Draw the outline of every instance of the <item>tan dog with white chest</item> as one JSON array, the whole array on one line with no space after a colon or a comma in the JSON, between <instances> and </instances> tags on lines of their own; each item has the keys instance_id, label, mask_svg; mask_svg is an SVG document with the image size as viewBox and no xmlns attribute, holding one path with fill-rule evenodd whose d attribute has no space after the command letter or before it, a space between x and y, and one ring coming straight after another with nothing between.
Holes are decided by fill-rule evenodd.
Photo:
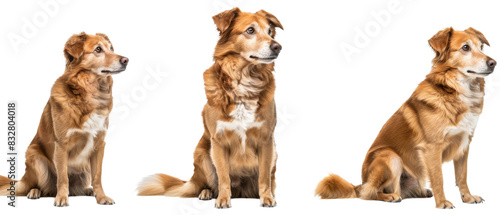
<instances>
[{"instance_id":1,"label":"tan dog with white chest","mask_svg":"<svg viewBox=\"0 0 500 215\"><path fill-rule=\"evenodd\" d=\"M273 74L275 61L282 47L274 39L276 27L283 28L281 24L275 16L263 10L253 13L242 12L237 8L217 14L213 19L220 33L220 38L215 49L214 58L215 62L213 66L204 72L204 77L207 102L202 113L205 131L194 152L194 174L190 180L186 182L174 177L162 174L154 175L144 180L138 189L140 195L161 195L187 197L198 197L202 200L207 200L216 197L215 208L231 208L230 198L260 198L262 206L271 207L277 205L274 197L276 162L277 156L274 143L273 133L277 121L274 97L275 84Z\"/></svg>"},{"instance_id":2,"label":"tan dog with white chest","mask_svg":"<svg viewBox=\"0 0 500 215\"><path fill-rule=\"evenodd\" d=\"M357 197L370 200L380 200L390 202L398 202L405 198L432 197L434 192L436 207L441 208L454 208L452 203L446 200L443 189L442 163L450 160L454 161L456 183L459 188L463 202L468 203L480 203L484 201L481 197L471 195L467 183L467 163L470 143L479 117L482 111L484 92L484 78L493 72L496 62L482 52L483 44L490 45L482 33L472 28L462 31L456 31L452 28L448 28L439 32L429 40L429 44L436 53L431 71L410 97L390 119L386 122L367 154L362 169L362 185L354 186L336 175L331 175L322 180L317 187L316 194L324 198L352 198ZM430 179L432 191L425 189L426 179Z\"/></svg>"},{"instance_id":3,"label":"tan dog with white chest","mask_svg":"<svg viewBox=\"0 0 500 215\"><path fill-rule=\"evenodd\" d=\"M112 93L113 79L110 75L120 73L126 69L129 59L114 53L113 47L108 37L103 34L90 35L83 33L73 35L66 43L64 50L66 61L65 73L56 81L52 89L50 98L43 111L37 133L28 148L26 154L26 168L25 175L15 185L17 197L26 195L29 199L37 199L41 197L55 197L54 206L69 206L68 195L95 195L98 204L114 204L113 200L105 195L101 182L102 164L105 144L104 140L109 121L108 117L113 106ZM13 180L0 176L0 194L5 195L6 186Z\"/></svg>"}]
</instances>

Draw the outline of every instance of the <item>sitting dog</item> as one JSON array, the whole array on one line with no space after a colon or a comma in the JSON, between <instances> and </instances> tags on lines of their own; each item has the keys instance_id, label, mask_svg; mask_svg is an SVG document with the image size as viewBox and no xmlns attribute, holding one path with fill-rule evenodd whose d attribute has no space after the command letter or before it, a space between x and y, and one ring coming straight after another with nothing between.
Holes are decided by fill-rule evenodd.
<instances>
[{"instance_id":1,"label":"sitting dog","mask_svg":"<svg viewBox=\"0 0 500 215\"><path fill-rule=\"evenodd\" d=\"M76 196L80 195L95 196L98 204L114 204L113 200L105 195L101 182L102 164L105 144L104 140L109 121L108 117L111 111L113 103L112 96L113 74L117 74L125 70L129 60L128 58L115 54L113 47L108 37L103 34L90 35L83 33L73 35L66 43L64 50L64 55L66 59L66 68L64 73L55 83L52 89L50 98L43 111L37 133L28 148L26 154L26 171L21 180L15 183L16 196L26 196L30 199L37 199L41 197L55 197L54 205L59 207L68 206L68 195ZM0 194L7 195L6 190L12 180L0 175Z\"/></svg>"},{"instance_id":2,"label":"sitting dog","mask_svg":"<svg viewBox=\"0 0 500 215\"><path fill-rule=\"evenodd\" d=\"M410 97L386 123L381 130L368 152L362 167L362 185L354 186L336 175L331 175L322 180L317 187L316 194L326 199L333 198L352 198L357 197L369 200L380 200L390 202L398 202L405 198L432 197L434 192L436 208L454 208L453 204L446 199L443 189L442 163L450 160L454 162L456 183L459 188L463 202L468 203L480 203L484 201L481 197L471 195L467 183L467 163L469 151L469 145L475 130L478 118L482 111L483 104L485 77L493 72L497 62L482 52L484 44L490 45L482 33L472 28L462 31L456 31L451 27L439 32L430 39L429 43L436 55L433 61L433 66L431 71ZM432 191L425 189L426 179L430 179Z\"/></svg>"},{"instance_id":3,"label":"sitting dog","mask_svg":"<svg viewBox=\"0 0 500 215\"><path fill-rule=\"evenodd\" d=\"M274 67L274 61L278 56L282 47L275 41L276 27L283 29L282 25L275 16L263 10L253 13L246 13L235 8L224 12L212 17L220 34L220 38L215 49L214 58L215 62L212 67L205 71L204 78L207 102L202 113L205 131L194 152L194 173L190 180L186 182L174 177L162 174L154 175L145 179L139 186L139 195L161 195L185 197L197 197L202 200L209 200L216 196L215 208L231 208L230 198L260 198L261 206L272 207L277 204L274 198L276 161L277 157L273 134L277 119L274 98L275 83L273 75Z\"/></svg>"}]
</instances>

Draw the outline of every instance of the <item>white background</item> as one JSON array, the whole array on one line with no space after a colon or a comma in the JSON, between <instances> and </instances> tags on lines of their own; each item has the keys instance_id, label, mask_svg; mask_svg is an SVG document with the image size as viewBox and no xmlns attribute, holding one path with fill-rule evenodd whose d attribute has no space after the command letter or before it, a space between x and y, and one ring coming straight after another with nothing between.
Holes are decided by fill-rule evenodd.
<instances>
[{"instance_id":1,"label":"white background","mask_svg":"<svg viewBox=\"0 0 500 215\"><path fill-rule=\"evenodd\" d=\"M329 173L339 174L353 184L361 183L361 166L366 152L384 123L410 95L430 70L433 53L427 42L436 32L450 26L458 30L474 27L485 35L492 47L485 47L485 53L500 61L500 39L498 3L494 1L312 1L226 0L170 1L85 1L58 3L58 8L46 13L39 4L50 0L32 1L3 1L0 6L0 116L1 155L6 158L7 101L16 101L18 105L19 177L24 173L24 152L35 134L42 111L49 97L52 84L64 71L63 45L71 35L83 31L90 33L102 32L109 36L117 53L129 57L130 62L126 71L114 77L115 108L111 114L103 171L103 182L106 193L117 202L112 206L99 206L91 197L70 197L70 208L53 208L53 198L30 200L20 196L17 209L8 208L5 196L0 202L2 214L38 212L58 214L126 213L189 214L254 214L259 213L362 214L402 213L407 214L493 214L500 203L498 182L500 111L500 76L494 72L487 80L487 98L471 147L469 162L469 186L473 194L480 195L487 201L482 205L464 205L454 184L453 164L447 162L443 167L446 197L457 206L453 211L435 209L434 199L407 199L398 204L358 200L320 200L313 195L317 183ZM206 101L202 73L212 65L213 49L219 37L211 16L237 5L244 11L253 12L263 9L277 16L286 30L278 30L276 39L284 47L276 63L276 99L279 121L275 135L278 153L276 199L279 205L273 209L259 207L258 199L232 199L232 209L218 210L213 208L214 200L203 202L197 200L165 197L137 197L135 189L143 177L156 173L166 173L188 181L192 173L193 151L203 131L201 111ZM353 44L359 31L370 34L355 54L346 57L339 44ZM370 14L390 13L390 18L382 22ZM9 40L15 35L26 39L16 45ZM37 31L26 34L23 30L28 25L35 25ZM1 161L0 174L7 175L7 162ZM390 2L395 2L397 10L387 13Z\"/></svg>"}]
</instances>

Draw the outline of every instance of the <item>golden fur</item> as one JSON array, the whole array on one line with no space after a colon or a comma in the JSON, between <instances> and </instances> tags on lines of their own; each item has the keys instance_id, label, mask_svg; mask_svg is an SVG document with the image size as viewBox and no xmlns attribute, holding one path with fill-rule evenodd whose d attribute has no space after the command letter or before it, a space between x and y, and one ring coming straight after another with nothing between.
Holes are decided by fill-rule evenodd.
<instances>
[{"instance_id":1,"label":"golden fur","mask_svg":"<svg viewBox=\"0 0 500 215\"><path fill-rule=\"evenodd\" d=\"M101 183L102 164L105 144L104 139L108 125L108 117L113 106L112 93L113 78L109 75L124 71L129 59L113 53L113 47L108 37L103 34L89 35L82 32L69 38L65 45L64 52L66 59L66 68L64 73L55 83L52 89L50 98L43 111L37 133L26 151L26 168L25 175L16 184L16 196L26 196L30 199L37 199L41 197L55 197L54 206L68 206L68 195L95 195L98 204L114 204L113 200L105 195ZM0 175L0 194L5 195L5 181L12 181Z\"/></svg>"},{"instance_id":2,"label":"golden fur","mask_svg":"<svg viewBox=\"0 0 500 215\"><path fill-rule=\"evenodd\" d=\"M479 203L483 201L481 197L471 195L466 182L467 174L467 162L470 142L477 122L477 118L482 111L484 91L484 77L493 72L496 62L482 52L483 44L490 45L483 34L472 28L462 31L455 31L451 27L439 32L428 41L436 54L431 71L410 97L390 119L385 124L369 150L362 167L362 185L354 186L336 175L332 175L322 180L317 187L316 194L324 198L350 198L357 197L370 200L379 200L391 202L398 202L405 198L432 197L434 192L436 207L441 208L454 208L453 204L446 200L443 189L443 182L441 166L443 162L453 160L455 167L455 173L456 183L459 189L464 203ZM430 179L432 191L425 189L426 179Z\"/></svg>"},{"instance_id":3,"label":"golden fur","mask_svg":"<svg viewBox=\"0 0 500 215\"><path fill-rule=\"evenodd\" d=\"M260 198L262 206L272 207L276 204L274 197L276 163L277 155L275 149L273 134L277 119L274 98L275 83L272 72L274 68L274 61L282 47L274 40L275 32L275 27L283 28L275 16L262 10L253 14L242 12L236 8L217 14L213 19L220 33L220 38L215 49L214 56L215 62L212 67L205 71L204 78L207 101L202 113L205 131L194 152L194 173L191 179L187 182L167 175L161 174L154 175L144 180L139 187L139 195L161 195L187 197L198 197L203 200L207 200L213 197L217 198L215 204L216 208L227 208L231 206L230 198Z\"/></svg>"}]
</instances>

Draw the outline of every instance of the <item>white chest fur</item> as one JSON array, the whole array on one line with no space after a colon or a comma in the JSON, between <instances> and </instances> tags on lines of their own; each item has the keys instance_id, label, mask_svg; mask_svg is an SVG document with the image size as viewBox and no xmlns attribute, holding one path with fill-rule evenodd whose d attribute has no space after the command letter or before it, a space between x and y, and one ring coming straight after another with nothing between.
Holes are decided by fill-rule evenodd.
<instances>
[{"instance_id":1,"label":"white chest fur","mask_svg":"<svg viewBox=\"0 0 500 215\"><path fill-rule=\"evenodd\" d=\"M458 82L462 85L463 92L460 96L460 98L469 108L468 112L465 113L460 121L457 126L449 127L445 133L447 135L455 135L463 133L462 142L458 151L461 155L469 147L470 137L474 132L479 118L480 112L474 112L473 107L478 105L482 101L484 94L479 88L479 85L471 85L473 82L470 80L465 79Z\"/></svg>"},{"instance_id":2,"label":"white chest fur","mask_svg":"<svg viewBox=\"0 0 500 215\"><path fill-rule=\"evenodd\" d=\"M241 102L237 104L235 108L229 115L234 119L230 122L222 121L218 121L216 130L219 134L219 132L224 132L224 130L228 130L233 131L240 137L241 141L242 149L242 153L246 152L245 151L247 138L246 132L248 129L255 128L259 128L263 123L263 121L257 122L255 119L255 112L258 106L257 101L247 101L245 102Z\"/></svg>"},{"instance_id":3,"label":"white chest fur","mask_svg":"<svg viewBox=\"0 0 500 215\"><path fill-rule=\"evenodd\" d=\"M87 162L90 155L94 148L94 140L97 135L100 131L104 131L107 130L106 121L106 117L95 113L92 113L87 120L83 125L82 129L69 129L67 133L67 137L69 137L75 133L82 133L88 135L86 144L85 145L78 155L69 160L69 164L73 166L79 165Z\"/></svg>"}]
</instances>

